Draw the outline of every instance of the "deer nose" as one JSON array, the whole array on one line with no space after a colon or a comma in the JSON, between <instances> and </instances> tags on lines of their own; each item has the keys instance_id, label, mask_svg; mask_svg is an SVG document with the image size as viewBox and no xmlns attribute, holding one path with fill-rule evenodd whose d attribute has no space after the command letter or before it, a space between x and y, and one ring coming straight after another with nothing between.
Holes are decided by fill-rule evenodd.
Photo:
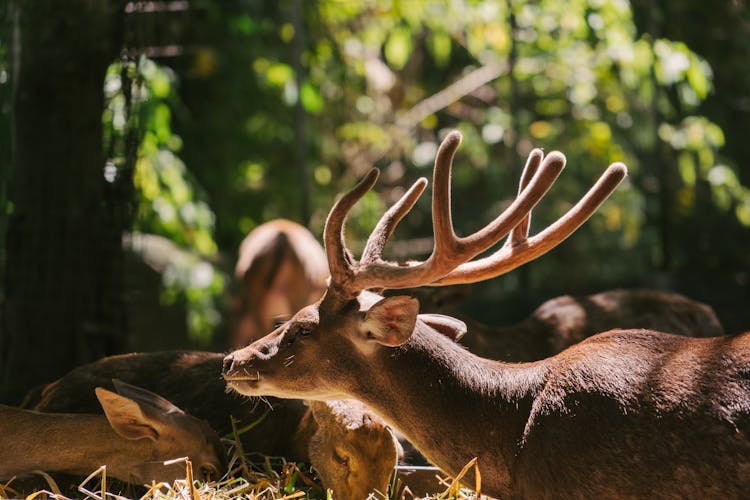
<instances>
[{"instance_id":1,"label":"deer nose","mask_svg":"<svg viewBox=\"0 0 750 500\"><path fill-rule=\"evenodd\" d=\"M231 354L226 356L223 360L222 369L223 374L227 374L232 368L234 360L233 354L232 356Z\"/></svg>"}]
</instances>

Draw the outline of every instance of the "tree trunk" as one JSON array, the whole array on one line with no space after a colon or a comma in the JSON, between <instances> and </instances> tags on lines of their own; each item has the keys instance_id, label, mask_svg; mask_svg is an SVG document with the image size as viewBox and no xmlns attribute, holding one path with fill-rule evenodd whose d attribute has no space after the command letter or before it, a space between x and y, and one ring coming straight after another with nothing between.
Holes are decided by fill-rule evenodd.
<instances>
[{"instance_id":1,"label":"tree trunk","mask_svg":"<svg viewBox=\"0 0 750 500\"><path fill-rule=\"evenodd\" d=\"M108 64L117 56L117 2L74 0L62 3L52 0L16 1L12 8L11 62L13 83L11 128L13 175L8 192L12 207L7 236L6 298L0 330L0 402L17 403L28 388L53 380L77 365L117 351L123 340L121 281L121 229L111 197L116 191L103 178L104 159L102 141L103 80Z\"/></svg>"}]
</instances>

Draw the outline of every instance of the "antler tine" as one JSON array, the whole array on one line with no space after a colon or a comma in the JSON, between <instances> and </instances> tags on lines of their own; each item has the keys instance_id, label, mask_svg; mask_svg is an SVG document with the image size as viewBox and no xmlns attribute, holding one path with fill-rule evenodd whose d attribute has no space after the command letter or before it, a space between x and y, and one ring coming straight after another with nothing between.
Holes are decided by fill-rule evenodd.
<instances>
[{"instance_id":1,"label":"antler tine","mask_svg":"<svg viewBox=\"0 0 750 500\"><path fill-rule=\"evenodd\" d=\"M553 151L543 159L536 173L518 197L513 201L511 205L486 226L480 230L468 236L458 239L458 245L459 251L462 256L462 262L465 262L494 245L514 228L519 225L522 221L547 192L564 168L566 161L565 156L557 151Z\"/></svg>"},{"instance_id":2,"label":"antler tine","mask_svg":"<svg viewBox=\"0 0 750 500\"><path fill-rule=\"evenodd\" d=\"M558 152L553 152L545 159L541 169L539 168L543 156L540 150L534 150L530 156L523 173L518 196L512 205L480 231L466 237L457 237L452 226L450 179L452 162L457 148L461 141L461 134L455 130L445 138L437 154L435 162L432 206L435 247L426 264L436 267L446 261L460 263L472 258L490 247L502 238L513 228L528 221L530 211L546 193L565 166L565 156Z\"/></svg>"},{"instance_id":3,"label":"antler tine","mask_svg":"<svg viewBox=\"0 0 750 500\"><path fill-rule=\"evenodd\" d=\"M620 162L611 164L585 196L554 223L533 237L515 246L503 246L491 256L460 265L455 270L428 286L443 286L453 284L473 283L502 275L545 253L563 241L587 220L610 195L627 175L627 167Z\"/></svg>"},{"instance_id":4,"label":"antler tine","mask_svg":"<svg viewBox=\"0 0 750 500\"><path fill-rule=\"evenodd\" d=\"M360 291L375 287L396 289L424 285L439 286L458 283L470 283L498 276L533 259L559 244L587 220L623 179L628 171L621 163L612 164L580 201L556 222L532 238L527 238L530 211L546 193L565 166L565 156L558 152L553 152L543 158L541 151L536 150L531 153L521 178L518 196L509 207L482 229L466 237L457 238L452 226L450 196L450 177L453 157L461 140L461 133L453 132L446 137L439 149L435 162L433 194L433 226L435 234L435 247L426 261L401 264L385 262L381 259L384 245L401 219L409 212L425 188L427 181L421 178L382 217L367 242L362 261L358 262L351 256L345 246L343 228L346 216L352 207L376 182L379 172L375 168L353 189L342 197L333 207L326 223L324 237L331 274L331 283L325 301L348 300ZM470 262L470 260L496 243L514 229L509 242L490 256Z\"/></svg>"},{"instance_id":5,"label":"antler tine","mask_svg":"<svg viewBox=\"0 0 750 500\"><path fill-rule=\"evenodd\" d=\"M450 199L450 173L454 154L461 140L460 132L452 132L445 138L438 151L435 162L433 190L433 210L434 246L432 254L424 262L411 262L402 265L378 261L359 262L351 265L349 277L343 288L354 290L373 288L405 288L432 283L493 245L516 227L545 194L565 166L565 157L560 153L554 152L546 157L520 195L502 214L480 231L464 238L457 237L452 227ZM373 241L379 240L379 235Z\"/></svg>"},{"instance_id":6,"label":"antler tine","mask_svg":"<svg viewBox=\"0 0 750 500\"><path fill-rule=\"evenodd\" d=\"M427 261L434 261L456 253L458 239L453 229L451 207L451 174L452 164L456 151L462 140L461 132L453 131L443 139L436 155L433 176L432 210L433 218L434 248L432 256Z\"/></svg>"},{"instance_id":7,"label":"antler tine","mask_svg":"<svg viewBox=\"0 0 750 500\"><path fill-rule=\"evenodd\" d=\"M533 149L530 153L520 179L519 184L518 195L520 195L534 176L543 158L543 153L541 149ZM528 238L531 214L531 209L519 224L512 230L511 234L506 242L506 245L516 246L524 241Z\"/></svg>"},{"instance_id":8,"label":"antler tine","mask_svg":"<svg viewBox=\"0 0 750 500\"><path fill-rule=\"evenodd\" d=\"M373 187L377 180L380 172L377 168L373 168L368 173L354 188L345 194L335 203L328 216L324 230L324 243L331 275L331 282L336 283L346 283L353 274L351 268L351 256L346 248L344 234L344 222L351 208Z\"/></svg>"},{"instance_id":9,"label":"antler tine","mask_svg":"<svg viewBox=\"0 0 750 500\"><path fill-rule=\"evenodd\" d=\"M381 259L385 245L398 224L403 218L413 207L423 192L426 187L428 182L426 178L422 177L415 182L405 194L386 212L383 215L368 239L361 258L363 264L377 261Z\"/></svg>"}]
</instances>

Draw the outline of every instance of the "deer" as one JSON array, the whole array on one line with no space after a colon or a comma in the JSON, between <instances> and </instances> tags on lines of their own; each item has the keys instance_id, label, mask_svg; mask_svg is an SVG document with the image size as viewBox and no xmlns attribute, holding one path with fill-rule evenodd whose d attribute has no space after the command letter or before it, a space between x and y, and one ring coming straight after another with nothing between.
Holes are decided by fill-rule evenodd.
<instances>
[{"instance_id":1,"label":"deer","mask_svg":"<svg viewBox=\"0 0 750 500\"><path fill-rule=\"evenodd\" d=\"M324 480L324 486L332 490L338 498L367 499L372 492L384 494L388 491L390 481L399 457L403 452L398 442L389 427L371 410L356 400L348 399L328 401L305 401L311 411L306 415L314 430L308 442L309 461ZM389 429L387 437L382 431L384 425Z\"/></svg>"},{"instance_id":2,"label":"deer","mask_svg":"<svg viewBox=\"0 0 750 500\"><path fill-rule=\"evenodd\" d=\"M564 154L533 149L522 173L517 198L487 226L468 236L456 237L451 217L450 171L462 135L455 131L448 134L438 148L433 173L432 210L434 249L424 261L396 263L382 259L384 247L394 230L425 189L427 179L418 179L376 224L358 261L345 245L344 222L353 205L374 186L379 172L375 168L331 207L324 229L324 243L332 278L319 302L303 308L277 330L224 358L223 375L229 387L242 395L323 400L354 398L365 403L417 447L434 464L453 476L475 458L483 493L498 497L546 498L569 497L742 497L750 487L750 333L708 338L691 338L647 330L613 330L595 335L551 357L528 363L501 362L475 356L455 342L455 336L435 329L419 320L419 301L408 295L381 296L382 290L476 282L494 278L536 258L560 243L589 218L625 177L628 169L620 162L610 165L591 189L558 220L529 237L530 212L565 167ZM506 243L480 257L507 235Z\"/></svg>"},{"instance_id":3,"label":"deer","mask_svg":"<svg viewBox=\"0 0 750 500\"><path fill-rule=\"evenodd\" d=\"M99 386L91 390L104 414L45 413L0 404L0 478L8 478L38 470L86 475L105 464L108 475L127 482L145 484L154 481L170 481L185 477L185 463L165 465L165 461L185 457L191 459L196 476L206 481L219 479L226 471L226 453L218 436L206 423L186 413L164 398L144 389L115 380L116 393Z\"/></svg>"},{"instance_id":4,"label":"deer","mask_svg":"<svg viewBox=\"0 0 750 500\"><path fill-rule=\"evenodd\" d=\"M98 404L92 393L95 387L111 387L113 378L141 386L162 394L195 416L204 419L221 435L233 436L232 418L237 429L256 423L238 436L246 453L284 457L289 460L309 462L317 470L324 487L332 489L343 498L366 498L371 491L385 492L401 450L389 426L374 413L353 400L316 402L307 407L303 401L265 398L267 405L258 400L252 401L233 393L227 393L225 383L220 375L224 354L194 351L164 351L147 353L132 353L112 356L75 368L59 379L29 393L22 404L26 408L46 412L97 412Z\"/></svg>"},{"instance_id":5,"label":"deer","mask_svg":"<svg viewBox=\"0 0 750 500\"><path fill-rule=\"evenodd\" d=\"M284 219L276 219L260 225L251 231L241 243L235 270L235 279L239 282L240 292L234 300L232 317L234 324L230 342L234 348L246 345L274 329L277 317L287 318L297 310L318 300L325 290L328 275L327 260L323 249L309 230L300 224Z\"/></svg>"},{"instance_id":6,"label":"deer","mask_svg":"<svg viewBox=\"0 0 750 500\"><path fill-rule=\"evenodd\" d=\"M723 326L710 306L674 292L646 289L615 289L584 296L564 295L548 300L535 309L527 318L513 325L498 327L486 325L474 320L463 318L470 326L471 334L462 337L461 342L473 353L484 357L509 361L536 361L553 355L595 334L616 328L627 329L643 328L693 337L710 337L724 335Z\"/></svg>"}]
</instances>

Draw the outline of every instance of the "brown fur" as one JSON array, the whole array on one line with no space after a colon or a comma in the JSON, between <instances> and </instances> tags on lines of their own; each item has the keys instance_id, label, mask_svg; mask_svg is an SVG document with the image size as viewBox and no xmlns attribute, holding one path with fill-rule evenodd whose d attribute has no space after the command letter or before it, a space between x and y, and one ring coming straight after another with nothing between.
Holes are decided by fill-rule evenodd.
<instances>
[{"instance_id":1,"label":"brown fur","mask_svg":"<svg viewBox=\"0 0 750 500\"><path fill-rule=\"evenodd\" d=\"M354 400L336 401L313 401L309 402L317 428L309 443L310 460L335 494L343 498L365 499L373 490L385 494L398 457L398 443L390 432L385 433L382 429L387 428L383 421L364 405ZM363 461L362 457L371 457Z\"/></svg>"},{"instance_id":2,"label":"brown fur","mask_svg":"<svg viewBox=\"0 0 750 500\"><path fill-rule=\"evenodd\" d=\"M226 358L224 374L232 388L246 395L267 395L325 400L347 396L361 400L402 432L432 462L454 475L472 458L477 457L486 494L506 497L650 497L687 498L714 496L742 497L750 487L750 334L696 339L643 330L617 330L595 336L543 361L517 364L491 361L472 354L418 320L413 331L403 331L403 345L388 348L365 327L368 309L389 307L372 302L372 294L365 294L362 301L321 303L306 307L275 332ZM397 298L395 307L411 307L410 302Z\"/></svg>"},{"instance_id":3,"label":"brown fur","mask_svg":"<svg viewBox=\"0 0 750 500\"><path fill-rule=\"evenodd\" d=\"M397 446L390 431L382 421L355 401L338 401L316 406L313 418L302 401L264 398L273 409L263 421L242 435L244 451L310 462L320 473L323 484L347 498L358 498L360 491L385 488L397 458ZM222 354L206 352L166 351L165 352L128 354L110 357L76 368L60 379L29 395L25 404L33 409L51 412L97 412L99 408L93 395L93 386L111 386L112 377L140 385L165 395L193 414L204 419L222 435L231 433L230 415L239 420L238 426L256 421L268 410L268 405L257 400L250 400L228 391L221 376ZM336 450L348 459L346 464L331 463ZM352 496L348 494L349 488L354 488ZM352 476L361 479L353 483Z\"/></svg>"},{"instance_id":4,"label":"brown fur","mask_svg":"<svg viewBox=\"0 0 750 500\"><path fill-rule=\"evenodd\" d=\"M456 238L450 216L450 168L462 135L451 131L442 142L435 161L433 196L434 251L424 262L397 264L382 260L384 245L402 217L411 209L427 184L420 178L380 219L357 261L345 247L344 224L348 211L375 185L379 172L375 168L335 203L328 216L324 233L332 280L322 300L301 310L289 321L261 339L225 358L223 374L231 387L242 394L325 400L354 396L391 422L435 464L453 474L476 457L486 490L493 495L508 497L683 497L715 495L740 497L750 486L747 470L750 439L747 423L749 333L744 336L691 339L647 331L622 331L596 336L553 357L529 364L503 363L477 357L454 343L456 336L438 332L418 318L419 301L398 294L375 302L366 290L476 282L497 276L537 257L563 240L588 218L626 176L625 165L612 164L583 198L544 232L528 238L529 213L566 164L562 153L533 151L521 177L518 198L491 223L470 236ZM510 232L509 240L490 255L470 261ZM691 380L686 366L711 366Z\"/></svg>"},{"instance_id":5,"label":"brown fur","mask_svg":"<svg viewBox=\"0 0 750 500\"><path fill-rule=\"evenodd\" d=\"M197 478L217 480L226 470L226 455L218 436L207 424L183 412L170 404L151 403L155 399L139 393L120 395L98 388L97 394L106 415L78 414L51 414L0 405L0 478L8 478L37 470L87 475L106 463L108 476L140 484L184 478L185 463L164 466L163 461L185 457L190 457Z\"/></svg>"},{"instance_id":6,"label":"brown fur","mask_svg":"<svg viewBox=\"0 0 750 500\"><path fill-rule=\"evenodd\" d=\"M546 301L522 322L506 327L492 327L466 319L471 328L470 334L463 337L461 342L474 353L484 357L513 361L532 361L546 358L595 334L615 328L631 329L642 328L694 337L710 337L724 334L723 327L710 306L672 292L642 289L615 289L587 296L577 297L566 295Z\"/></svg>"}]
</instances>

